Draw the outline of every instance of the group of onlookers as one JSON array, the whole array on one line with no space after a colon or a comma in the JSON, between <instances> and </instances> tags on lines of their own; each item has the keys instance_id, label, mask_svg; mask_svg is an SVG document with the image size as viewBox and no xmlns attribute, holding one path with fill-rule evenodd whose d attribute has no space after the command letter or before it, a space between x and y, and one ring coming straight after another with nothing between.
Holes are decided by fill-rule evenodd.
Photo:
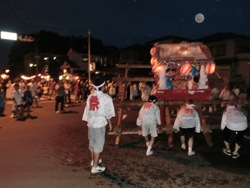
<instances>
[{"instance_id":1,"label":"group of onlookers","mask_svg":"<svg viewBox=\"0 0 250 188\"><path fill-rule=\"evenodd\" d=\"M10 79L6 82L0 82L0 116L4 115L5 101L8 100L13 101L10 117L18 117L22 118L21 114L31 107L39 107L38 102L41 98L48 100L55 99L55 111L58 113L64 111L64 106L68 106L72 103L72 96L74 96L73 99L74 101L79 103L85 101L89 95L93 92L93 87L90 85L88 80L78 80L74 81L62 80L56 81L52 79L48 81L44 81L26 80L21 79L13 82ZM118 88L115 81L111 81L107 80L103 88L103 92L107 93L113 98L117 98L117 92ZM25 100L31 100L25 96L28 92L31 93L32 98L32 102L26 103ZM61 106L59 110L59 105Z\"/></svg>"},{"instance_id":2,"label":"group of onlookers","mask_svg":"<svg viewBox=\"0 0 250 188\"><path fill-rule=\"evenodd\" d=\"M135 100L148 101L150 95L155 95L157 90L157 87L155 83L150 83L143 81L139 81L141 82L130 82L126 85L125 98L127 100Z\"/></svg>"},{"instance_id":3,"label":"group of onlookers","mask_svg":"<svg viewBox=\"0 0 250 188\"><path fill-rule=\"evenodd\" d=\"M42 86L40 82L37 82L37 83L33 80L26 82L23 80L13 82L10 80L4 85L2 82L1 87L1 102L5 109L5 104L6 100L8 100L12 101L11 113L10 117L12 118L16 118L20 120L24 119L24 112L26 112L28 117L33 118L30 114L30 108L31 106L36 107L38 107L38 100L42 95ZM1 114L4 116L4 109Z\"/></svg>"}]
</instances>

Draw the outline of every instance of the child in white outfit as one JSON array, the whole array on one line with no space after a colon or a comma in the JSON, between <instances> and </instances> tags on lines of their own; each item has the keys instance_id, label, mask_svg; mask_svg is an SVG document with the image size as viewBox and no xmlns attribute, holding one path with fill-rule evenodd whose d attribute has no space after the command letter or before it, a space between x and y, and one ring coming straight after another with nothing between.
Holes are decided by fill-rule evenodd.
<instances>
[{"instance_id":1,"label":"child in white outfit","mask_svg":"<svg viewBox=\"0 0 250 188\"><path fill-rule=\"evenodd\" d=\"M160 115L160 111L159 107L155 104L157 100L156 97L151 95L150 97L149 95L149 101L144 104L141 108L139 112L139 115L137 121L137 125L142 127L142 135L145 139L145 140L147 147L146 155L148 156L153 154L152 147L156 136L157 137L158 136L157 131L157 125L160 125L161 123ZM149 141L149 136L148 138L149 133L151 135L151 139Z\"/></svg>"}]
</instances>

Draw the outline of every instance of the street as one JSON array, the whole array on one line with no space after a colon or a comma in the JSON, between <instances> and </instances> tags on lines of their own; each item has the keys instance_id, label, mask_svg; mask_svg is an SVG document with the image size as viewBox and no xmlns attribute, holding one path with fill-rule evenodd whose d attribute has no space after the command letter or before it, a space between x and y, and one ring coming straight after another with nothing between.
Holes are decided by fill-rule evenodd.
<instances>
[{"instance_id":1,"label":"street","mask_svg":"<svg viewBox=\"0 0 250 188\"><path fill-rule=\"evenodd\" d=\"M107 135L104 151L102 155L103 165L107 168L104 173L93 175L90 172L90 157L88 147L87 128L86 123L81 120L82 115L84 108L84 103L73 103L73 105L65 108L66 112L63 114L57 114L54 110L54 101L40 101L40 108L32 108L31 115L35 117L34 119L27 119L23 122L9 117L11 106L8 102L5 111L6 117L0 117L0 187L9 188L67 188L122 187L126 188L130 187L149 188L162 187L167 188L184 187L182 188L197 187L239 187L246 188L250 187L250 140L244 139L243 146L239 152L241 156L236 160L222 153L223 144L220 130L214 130L212 134L213 138L214 146L208 147L204 138L203 134L196 134L194 138L194 148L196 155L190 157L180 148L179 133L174 133L174 146L171 150L167 148L167 136L161 133L157 138L153 149L155 153L151 156L145 156L146 146L144 140L141 135L135 134L122 135L119 146L115 146L115 140L113 135ZM136 127L134 118L138 113L138 109L131 109L131 111L127 111L127 117L123 123L124 128L127 125ZM115 126L117 122L117 117L113 119L113 125Z\"/></svg>"}]
</instances>

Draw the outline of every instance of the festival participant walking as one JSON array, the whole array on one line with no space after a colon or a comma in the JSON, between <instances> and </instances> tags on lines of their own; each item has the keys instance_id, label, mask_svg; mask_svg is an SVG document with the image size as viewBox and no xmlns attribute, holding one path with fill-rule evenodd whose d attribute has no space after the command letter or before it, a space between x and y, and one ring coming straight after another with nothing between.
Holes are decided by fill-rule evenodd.
<instances>
[{"instance_id":1,"label":"festival participant walking","mask_svg":"<svg viewBox=\"0 0 250 188\"><path fill-rule=\"evenodd\" d=\"M57 83L55 87L55 94L56 92L55 97L56 95L55 100L55 109L56 113L60 113L61 110L61 113L65 112L64 111L64 100L65 90L64 83L61 81ZM60 103L60 111L57 109L59 109L59 105Z\"/></svg>"},{"instance_id":2,"label":"festival participant walking","mask_svg":"<svg viewBox=\"0 0 250 188\"><path fill-rule=\"evenodd\" d=\"M54 94L56 82L52 79L54 78L51 78L48 83L48 100L52 100L51 99Z\"/></svg>"},{"instance_id":3,"label":"festival participant walking","mask_svg":"<svg viewBox=\"0 0 250 188\"><path fill-rule=\"evenodd\" d=\"M30 114L30 107L32 106L33 100L32 94L30 90L30 87L27 85L23 94L23 98L22 96L23 101L24 111L28 112L27 113L27 116L25 117L29 118L33 119L33 118Z\"/></svg>"},{"instance_id":4,"label":"festival participant walking","mask_svg":"<svg viewBox=\"0 0 250 188\"><path fill-rule=\"evenodd\" d=\"M142 127L142 135L145 139L145 140L147 147L146 155L148 156L153 154L153 151L151 150L153 146L155 138L156 137L158 136L157 131L157 125L161 125L160 111L159 107L155 104L157 100L156 96L150 95L149 98L148 102L147 102L141 107L137 121L137 125ZM149 141L149 134L151 135L151 139Z\"/></svg>"},{"instance_id":5,"label":"festival participant walking","mask_svg":"<svg viewBox=\"0 0 250 188\"><path fill-rule=\"evenodd\" d=\"M3 89L2 85L0 85L0 117L6 116L4 115L5 103L6 98L5 97L5 93Z\"/></svg>"},{"instance_id":6,"label":"festival participant walking","mask_svg":"<svg viewBox=\"0 0 250 188\"><path fill-rule=\"evenodd\" d=\"M91 172L93 174L104 172L106 168L98 165L103 161L100 159L100 155L103 151L105 141L106 125L109 124L109 131L113 130L112 129L112 125L111 118L115 116L115 112L112 98L109 95L102 92L101 89L105 84L104 78L96 78L93 84L89 84L95 88L94 92L87 97L86 106L82 118L83 121L87 121L88 130L89 146L90 153L91 157L91 167L92 165Z\"/></svg>"},{"instance_id":7,"label":"festival participant walking","mask_svg":"<svg viewBox=\"0 0 250 188\"><path fill-rule=\"evenodd\" d=\"M219 95L219 99L220 99L222 100L221 107L222 108L224 109L226 107L227 103L227 101L233 100L237 98L235 96L234 94L229 88L228 84L225 84L223 89L220 91Z\"/></svg>"},{"instance_id":8,"label":"festival participant walking","mask_svg":"<svg viewBox=\"0 0 250 188\"><path fill-rule=\"evenodd\" d=\"M23 94L19 88L19 84L15 84L14 86L14 90L12 94L13 101L14 103L17 116L17 120L22 120L24 119L23 115L23 111L22 96Z\"/></svg>"},{"instance_id":9,"label":"festival participant walking","mask_svg":"<svg viewBox=\"0 0 250 188\"><path fill-rule=\"evenodd\" d=\"M35 81L36 80L30 80L32 81L28 83L28 85L30 88L31 94L32 92L33 103L32 104L36 103L35 104L36 106L34 107L38 108L39 106L38 107L38 102L36 94L37 85Z\"/></svg>"},{"instance_id":10,"label":"festival participant walking","mask_svg":"<svg viewBox=\"0 0 250 188\"><path fill-rule=\"evenodd\" d=\"M71 103L71 85L69 81L65 81L64 86L65 87L65 91L64 104L66 104L66 106L69 106Z\"/></svg>"},{"instance_id":11,"label":"festival participant walking","mask_svg":"<svg viewBox=\"0 0 250 188\"><path fill-rule=\"evenodd\" d=\"M185 137L189 138L188 139L188 155L190 156L195 155L195 152L193 150L193 136L195 132L200 133L200 129L201 125L200 124L200 120L199 115L195 108L195 106L192 100L188 100L180 109L175 120L173 128L179 131L180 131L181 148L185 150L186 148L185 141Z\"/></svg>"},{"instance_id":12,"label":"festival participant walking","mask_svg":"<svg viewBox=\"0 0 250 188\"><path fill-rule=\"evenodd\" d=\"M224 112L223 112L221 124L221 128L223 131L223 138L225 146L224 150L223 148L223 153L229 156L232 156L233 159L237 159L240 156L238 152L242 145L243 137L245 133L248 126L246 116L240 110L236 108L236 106L229 102ZM234 148L233 152L231 152L230 145L234 143Z\"/></svg>"},{"instance_id":13,"label":"festival participant walking","mask_svg":"<svg viewBox=\"0 0 250 188\"><path fill-rule=\"evenodd\" d=\"M6 99L11 100L9 99L13 99L12 98L13 87L12 86L13 84L11 80L9 80L6 84L5 88L6 86Z\"/></svg>"}]
</instances>

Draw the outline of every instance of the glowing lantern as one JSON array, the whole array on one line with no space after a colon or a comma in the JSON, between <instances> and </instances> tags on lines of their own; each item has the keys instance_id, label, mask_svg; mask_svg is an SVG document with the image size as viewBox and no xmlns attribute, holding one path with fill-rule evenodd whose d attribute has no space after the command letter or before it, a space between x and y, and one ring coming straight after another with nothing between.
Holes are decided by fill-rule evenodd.
<instances>
[{"instance_id":1,"label":"glowing lantern","mask_svg":"<svg viewBox=\"0 0 250 188\"><path fill-rule=\"evenodd\" d=\"M208 75L213 74L215 71L216 66L215 63L211 62L213 63L208 63L205 68L205 73Z\"/></svg>"},{"instance_id":2,"label":"glowing lantern","mask_svg":"<svg viewBox=\"0 0 250 188\"><path fill-rule=\"evenodd\" d=\"M159 66L155 69L155 72L158 72L163 70L163 67Z\"/></svg>"},{"instance_id":3,"label":"glowing lantern","mask_svg":"<svg viewBox=\"0 0 250 188\"><path fill-rule=\"evenodd\" d=\"M150 63L152 64L150 65L158 64L157 58L156 57L152 57Z\"/></svg>"},{"instance_id":4,"label":"glowing lantern","mask_svg":"<svg viewBox=\"0 0 250 188\"><path fill-rule=\"evenodd\" d=\"M156 53L156 48L154 46L152 49L151 47L150 53L153 57Z\"/></svg>"},{"instance_id":5,"label":"glowing lantern","mask_svg":"<svg viewBox=\"0 0 250 188\"><path fill-rule=\"evenodd\" d=\"M152 71L155 72L156 72L156 70L159 66L156 64L152 67Z\"/></svg>"},{"instance_id":6,"label":"glowing lantern","mask_svg":"<svg viewBox=\"0 0 250 188\"><path fill-rule=\"evenodd\" d=\"M180 74L183 75L188 75L192 68L193 67L189 64L187 63L183 65L180 69Z\"/></svg>"}]
</instances>

